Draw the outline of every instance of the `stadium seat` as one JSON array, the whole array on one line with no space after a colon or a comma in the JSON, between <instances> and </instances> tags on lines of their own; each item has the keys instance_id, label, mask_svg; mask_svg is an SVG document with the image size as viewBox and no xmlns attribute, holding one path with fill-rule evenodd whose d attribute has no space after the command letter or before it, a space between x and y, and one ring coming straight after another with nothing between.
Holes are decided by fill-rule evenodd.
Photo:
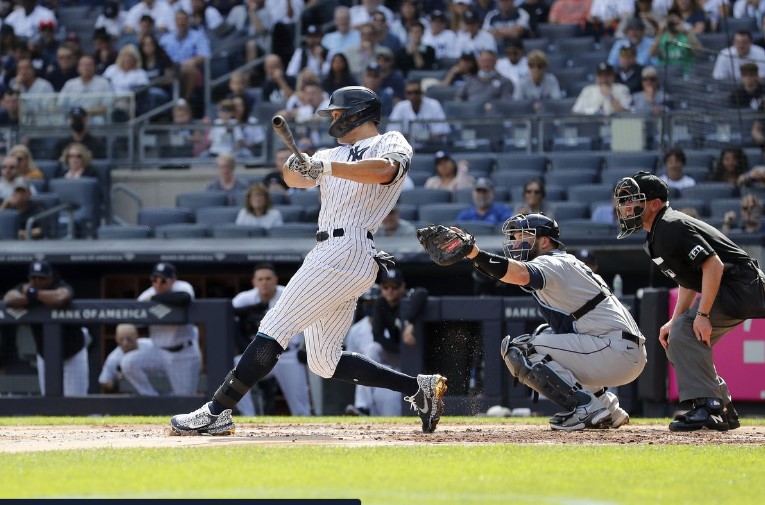
<instances>
[{"instance_id":1,"label":"stadium seat","mask_svg":"<svg viewBox=\"0 0 765 505\"><path fill-rule=\"evenodd\" d=\"M738 215L740 212L741 202L741 198L726 198L722 199L718 199L708 202L709 213L711 217L720 218L724 217L725 213L729 211L734 211ZM674 202L672 202L673 206Z\"/></svg>"},{"instance_id":2,"label":"stadium seat","mask_svg":"<svg viewBox=\"0 0 765 505\"><path fill-rule=\"evenodd\" d=\"M451 86L432 85L427 88L426 92L426 96L434 99L442 103L445 102L450 101L455 99L457 89Z\"/></svg>"},{"instance_id":3,"label":"stadium seat","mask_svg":"<svg viewBox=\"0 0 765 505\"><path fill-rule=\"evenodd\" d=\"M688 207L694 209L698 212L699 216L708 216L707 206L705 201L700 199L680 198L670 199L670 204L673 208L677 210L681 210Z\"/></svg>"},{"instance_id":4,"label":"stadium seat","mask_svg":"<svg viewBox=\"0 0 765 505\"><path fill-rule=\"evenodd\" d=\"M300 206L306 208L320 205L320 191L314 190L307 190L303 191L296 191L289 195L289 204Z\"/></svg>"},{"instance_id":5,"label":"stadium seat","mask_svg":"<svg viewBox=\"0 0 765 505\"><path fill-rule=\"evenodd\" d=\"M455 119L478 118L484 117L485 115L482 103L470 102L465 102L457 100L451 100L443 103L442 105L447 118Z\"/></svg>"},{"instance_id":6,"label":"stadium seat","mask_svg":"<svg viewBox=\"0 0 765 505\"><path fill-rule=\"evenodd\" d=\"M415 153L412 159L410 166L410 171L428 172L432 176L435 172L435 163L434 154L428 153Z\"/></svg>"},{"instance_id":7,"label":"stadium seat","mask_svg":"<svg viewBox=\"0 0 765 505\"><path fill-rule=\"evenodd\" d=\"M94 237L101 220L101 189L97 178L86 177L78 179L69 179L59 178L51 180L49 184L51 191L57 195L61 203L71 204L75 209L73 217L76 225L76 236L81 237Z\"/></svg>"},{"instance_id":8,"label":"stadium seat","mask_svg":"<svg viewBox=\"0 0 765 505\"><path fill-rule=\"evenodd\" d=\"M684 174L689 176L694 179L698 183L702 183L708 180L711 170L704 166L686 165L683 170ZM663 170L661 173L665 173Z\"/></svg>"},{"instance_id":9,"label":"stadium seat","mask_svg":"<svg viewBox=\"0 0 765 505\"><path fill-rule=\"evenodd\" d=\"M176 203L176 207L188 208L194 212L198 209L205 207L224 206L228 205L228 197L225 191L202 191L198 192L182 193L177 195L175 201Z\"/></svg>"},{"instance_id":10,"label":"stadium seat","mask_svg":"<svg viewBox=\"0 0 765 505\"><path fill-rule=\"evenodd\" d=\"M719 199L723 199L735 197L739 195L738 187L733 184L718 182L703 182L682 190L680 192L682 198L699 199L709 202Z\"/></svg>"},{"instance_id":11,"label":"stadium seat","mask_svg":"<svg viewBox=\"0 0 765 505\"><path fill-rule=\"evenodd\" d=\"M463 159L469 163L469 174L475 177L489 176L494 166L494 159L493 155L485 153L454 153L454 159L458 162Z\"/></svg>"},{"instance_id":12,"label":"stadium seat","mask_svg":"<svg viewBox=\"0 0 765 505\"><path fill-rule=\"evenodd\" d=\"M541 176L546 169L548 161L544 156L537 154L496 154L496 172L525 170L530 171L535 171Z\"/></svg>"},{"instance_id":13,"label":"stadium seat","mask_svg":"<svg viewBox=\"0 0 765 505\"><path fill-rule=\"evenodd\" d=\"M433 204L427 204L419 206L418 212L420 221L438 224L450 225L456 220L456 216L463 210L470 208L471 204L459 203L435 203Z\"/></svg>"},{"instance_id":14,"label":"stadium seat","mask_svg":"<svg viewBox=\"0 0 765 505\"><path fill-rule=\"evenodd\" d=\"M715 152L709 151L699 151L689 150L685 149L684 153L686 157L686 167L691 166L704 167L711 171L713 159L719 154L719 151ZM663 160L664 156L662 155L659 160L659 162L663 167Z\"/></svg>"},{"instance_id":15,"label":"stadium seat","mask_svg":"<svg viewBox=\"0 0 765 505\"><path fill-rule=\"evenodd\" d=\"M597 181L598 175L595 170L582 168L577 170L565 170L554 172L549 172L545 177L545 182L549 185L556 185L566 187L570 187L579 184L591 184Z\"/></svg>"},{"instance_id":16,"label":"stadium seat","mask_svg":"<svg viewBox=\"0 0 765 505\"><path fill-rule=\"evenodd\" d=\"M542 37L540 38L530 39L526 39L523 41L524 49L527 54L534 50L540 50L546 53L550 53L550 40L546 38Z\"/></svg>"},{"instance_id":17,"label":"stadium seat","mask_svg":"<svg viewBox=\"0 0 765 505\"><path fill-rule=\"evenodd\" d=\"M600 238L615 237L619 234L619 225L595 222L588 219L567 219L561 218L556 215L555 219L559 222L560 226L561 239L564 243L568 240L586 237Z\"/></svg>"},{"instance_id":18,"label":"stadium seat","mask_svg":"<svg viewBox=\"0 0 765 505\"><path fill-rule=\"evenodd\" d=\"M459 227L473 235L495 235L496 233L497 227L491 223L479 221L455 221L455 226Z\"/></svg>"},{"instance_id":19,"label":"stadium seat","mask_svg":"<svg viewBox=\"0 0 765 505\"><path fill-rule=\"evenodd\" d=\"M581 31L580 24L567 24L545 23L541 23L537 25L537 34L541 37L546 38L553 42L559 38L575 37L579 35Z\"/></svg>"},{"instance_id":20,"label":"stadium seat","mask_svg":"<svg viewBox=\"0 0 765 505\"><path fill-rule=\"evenodd\" d=\"M97 237L100 239L112 239L116 240L127 239L133 239L150 238L152 234L152 231L150 227L141 225L108 225L99 227L97 231Z\"/></svg>"},{"instance_id":21,"label":"stadium seat","mask_svg":"<svg viewBox=\"0 0 765 505\"><path fill-rule=\"evenodd\" d=\"M511 170L499 171L493 174L492 177L496 185L511 188L521 187L528 181L534 179L542 179L542 173L535 170L517 169L519 170Z\"/></svg>"},{"instance_id":22,"label":"stadium seat","mask_svg":"<svg viewBox=\"0 0 765 505\"><path fill-rule=\"evenodd\" d=\"M453 196L451 191L443 189L435 189L415 188L408 191L402 192L399 198L399 203L404 203L418 205L434 203L446 203L451 202Z\"/></svg>"},{"instance_id":23,"label":"stadium seat","mask_svg":"<svg viewBox=\"0 0 765 505\"><path fill-rule=\"evenodd\" d=\"M594 202L606 201L609 200L613 192L613 186L608 184L587 184L583 185L576 185L568 188L568 200L587 204L589 206Z\"/></svg>"},{"instance_id":24,"label":"stadium seat","mask_svg":"<svg viewBox=\"0 0 765 505\"><path fill-rule=\"evenodd\" d=\"M290 237L295 238L306 238L315 239L317 228L317 224L307 223L298 223L295 222L291 223L286 223L280 226L276 226L268 230L268 236L276 238L286 238Z\"/></svg>"},{"instance_id":25,"label":"stadium seat","mask_svg":"<svg viewBox=\"0 0 765 505\"><path fill-rule=\"evenodd\" d=\"M565 187L557 185L545 185L545 201L550 202L565 201L567 198L567 192ZM510 194L511 198L510 201L515 202L523 202L523 191L524 189L523 184L510 188Z\"/></svg>"},{"instance_id":26,"label":"stadium seat","mask_svg":"<svg viewBox=\"0 0 765 505\"><path fill-rule=\"evenodd\" d=\"M196 222L203 225L212 226L220 224L235 223L237 216L240 211L240 208L229 206L213 206L209 207L203 207L196 210Z\"/></svg>"},{"instance_id":27,"label":"stadium seat","mask_svg":"<svg viewBox=\"0 0 765 505\"><path fill-rule=\"evenodd\" d=\"M171 224L192 223L194 219L193 212L188 208L154 207L156 208L143 208L138 211L138 224L148 226L153 228L162 225Z\"/></svg>"},{"instance_id":28,"label":"stadium seat","mask_svg":"<svg viewBox=\"0 0 765 505\"><path fill-rule=\"evenodd\" d=\"M18 211L11 209L0 210L0 240L14 240L18 239L18 228L20 216Z\"/></svg>"},{"instance_id":29,"label":"stadium seat","mask_svg":"<svg viewBox=\"0 0 765 505\"><path fill-rule=\"evenodd\" d=\"M418 219L418 209L416 205L410 204L406 204L398 203L397 206L400 218L407 221L413 221Z\"/></svg>"},{"instance_id":30,"label":"stadium seat","mask_svg":"<svg viewBox=\"0 0 765 505\"><path fill-rule=\"evenodd\" d=\"M568 97L556 100L545 100L541 102L542 106L540 110L540 114L554 116L569 116L573 113L571 111L575 102L577 97Z\"/></svg>"},{"instance_id":31,"label":"stadium seat","mask_svg":"<svg viewBox=\"0 0 765 505\"><path fill-rule=\"evenodd\" d=\"M266 235L268 231L264 228L255 226L245 226L229 223L227 224L221 224L213 225L210 229L211 236L215 238L243 238L262 237Z\"/></svg>"},{"instance_id":32,"label":"stadium seat","mask_svg":"<svg viewBox=\"0 0 765 505\"><path fill-rule=\"evenodd\" d=\"M428 178L434 174L432 172L414 171L410 170L407 174L412 180L416 187L423 187Z\"/></svg>"},{"instance_id":33,"label":"stadium seat","mask_svg":"<svg viewBox=\"0 0 765 505\"><path fill-rule=\"evenodd\" d=\"M294 205L274 205L273 208L277 210L281 213L283 222L286 223L294 223L299 222L302 220L304 213L304 209L302 206Z\"/></svg>"},{"instance_id":34,"label":"stadium seat","mask_svg":"<svg viewBox=\"0 0 765 505\"><path fill-rule=\"evenodd\" d=\"M591 36L576 36L572 37L563 37L557 38L552 42L556 53L571 56L579 54L587 54L596 52L597 48L595 38ZM590 72L594 73L596 67L592 65ZM606 54L601 61L605 61L607 54ZM583 67L589 69L591 67Z\"/></svg>"},{"instance_id":35,"label":"stadium seat","mask_svg":"<svg viewBox=\"0 0 765 505\"><path fill-rule=\"evenodd\" d=\"M550 154L548 157L550 161L550 168L551 172L564 171L577 171L581 169L599 171L603 162L602 154L598 153L579 153L577 154Z\"/></svg>"},{"instance_id":36,"label":"stadium seat","mask_svg":"<svg viewBox=\"0 0 765 505\"><path fill-rule=\"evenodd\" d=\"M645 170L650 172L654 172L658 161L656 153L650 152L606 152L602 155L604 162L604 168L622 168L627 167L631 169L635 169L635 173L639 170Z\"/></svg>"},{"instance_id":37,"label":"stadium seat","mask_svg":"<svg viewBox=\"0 0 765 505\"><path fill-rule=\"evenodd\" d=\"M178 224L168 224L156 226L154 229L154 234L155 238L170 239L195 238L204 238L209 236L209 231L208 226L194 223L180 223Z\"/></svg>"},{"instance_id":38,"label":"stadium seat","mask_svg":"<svg viewBox=\"0 0 765 505\"><path fill-rule=\"evenodd\" d=\"M601 183L609 185L613 188L618 181L625 177L631 177L640 170L634 167L626 167L622 168L616 167L618 168L606 168L601 172L600 177Z\"/></svg>"},{"instance_id":39,"label":"stadium seat","mask_svg":"<svg viewBox=\"0 0 765 505\"><path fill-rule=\"evenodd\" d=\"M51 160L43 159L41 160L35 160L35 163L40 170L44 175L45 179L48 181L55 178L56 174L59 169L59 162L56 160Z\"/></svg>"},{"instance_id":40,"label":"stadium seat","mask_svg":"<svg viewBox=\"0 0 765 505\"><path fill-rule=\"evenodd\" d=\"M454 192L454 203L463 203L467 204L472 205L473 201L472 196L474 191L470 188L464 188Z\"/></svg>"},{"instance_id":41,"label":"stadium seat","mask_svg":"<svg viewBox=\"0 0 765 505\"><path fill-rule=\"evenodd\" d=\"M551 212L555 219L559 221L564 221L574 219L581 219L589 217L589 207L587 204L580 202L565 201L561 202L551 202Z\"/></svg>"}]
</instances>

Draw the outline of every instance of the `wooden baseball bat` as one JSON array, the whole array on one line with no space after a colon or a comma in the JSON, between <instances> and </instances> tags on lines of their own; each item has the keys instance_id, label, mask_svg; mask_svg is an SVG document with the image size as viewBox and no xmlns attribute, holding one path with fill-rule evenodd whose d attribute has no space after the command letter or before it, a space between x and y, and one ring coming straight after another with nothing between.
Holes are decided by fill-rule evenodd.
<instances>
[{"instance_id":1,"label":"wooden baseball bat","mask_svg":"<svg viewBox=\"0 0 765 505\"><path fill-rule=\"evenodd\" d=\"M275 132L282 141L299 159L303 159L303 156L297 146L290 128L286 120L280 115L275 115L272 119L272 126Z\"/></svg>"}]
</instances>

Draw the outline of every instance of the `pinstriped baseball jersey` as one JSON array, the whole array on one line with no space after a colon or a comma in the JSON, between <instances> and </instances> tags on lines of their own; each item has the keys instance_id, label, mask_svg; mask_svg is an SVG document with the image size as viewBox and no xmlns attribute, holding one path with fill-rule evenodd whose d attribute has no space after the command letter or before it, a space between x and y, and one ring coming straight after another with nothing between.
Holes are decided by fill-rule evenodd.
<instances>
[{"instance_id":1,"label":"pinstriped baseball jersey","mask_svg":"<svg viewBox=\"0 0 765 505\"><path fill-rule=\"evenodd\" d=\"M301 266L289 282L275 306L267 312L260 326L260 332L274 338L284 349L293 335L304 331L309 368L318 375L327 378L331 377L341 356L343 340L352 322L356 301L373 283L378 272L374 242L367 237L368 232L375 232L398 199L412 155L412 148L399 132L389 132L362 140L352 145L343 145L316 153L315 159L349 162L392 155L403 161L401 169L391 184L364 184L331 176L320 176L316 183L321 186L321 207L318 224L319 230L329 232L329 238L317 244L309 253ZM335 229L343 229L343 236L332 236Z\"/></svg>"},{"instance_id":2,"label":"pinstriped baseball jersey","mask_svg":"<svg viewBox=\"0 0 765 505\"><path fill-rule=\"evenodd\" d=\"M525 263L531 276L531 281L528 287L534 290L533 295L542 308L551 318L549 322L556 332L560 333L563 328L556 328L555 320L563 319L583 306L600 292L602 288L607 289L607 285L601 277L590 270L587 266L572 255L560 250L554 250ZM606 334L615 330L625 331L635 335L641 335L639 327L627 309L613 296L608 296L594 308L573 324L576 333L583 333L597 336Z\"/></svg>"}]
</instances>

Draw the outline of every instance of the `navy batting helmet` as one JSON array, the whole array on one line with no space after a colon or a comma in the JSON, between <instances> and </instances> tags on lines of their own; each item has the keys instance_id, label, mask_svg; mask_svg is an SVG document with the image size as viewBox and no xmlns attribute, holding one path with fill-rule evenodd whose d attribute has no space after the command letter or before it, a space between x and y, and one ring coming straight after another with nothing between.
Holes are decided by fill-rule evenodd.
<instances>
[{"instance_id":1,"label":"navy batting helmet","mask_svg":"<svg viewBox=\"0 0 765 505\"><path fill-rule=\"evenodd\" d=\"M324 117L332 117L332 110L344 110L344 113L331 124L328 133L335 138L341 138L365 122L372 121L379 125L381 114L381 101L375 92L365 87L359 86L349 86L338 89L332 93L328 106L317 111L318 115Z\"/></svg>"},{"instance_id":2,"label":"navy batting helmet","mask_svg":"<svg viewBox=\"0 0 765 505\"><path fill-rule=\"evenodd\" d=\"M509 218L503 225L502 232L506 236L503 242L503 247L507 257L520 261L527 261L536 257L538 248L535 248L536 242L536 237L546 236L561 247L566 247L560 240L560 231L557 222L553 219L541 213L532 214L518 214ZM516 232L524 232L519 242L515 237Z\"/></svg>"}]
</instances>

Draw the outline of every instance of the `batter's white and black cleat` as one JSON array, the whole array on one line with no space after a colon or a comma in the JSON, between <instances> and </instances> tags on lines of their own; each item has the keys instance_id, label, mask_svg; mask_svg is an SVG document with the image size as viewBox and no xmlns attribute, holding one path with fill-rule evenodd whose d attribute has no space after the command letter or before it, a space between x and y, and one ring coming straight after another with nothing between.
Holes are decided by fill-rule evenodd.
<instances>
[{"instance_id":1,"label":"batter's white and black cleat","mask_svg":"<svg viewBox=\"0 0 765 505\"><path fill-rule=\"evenodd\" d=\"M220 415L214 415L210 412L209 403L207 403L192 413L173 416L171 420L171 429L174 434L183 435L198 435L203 434L216 435L220 436L233 434L235 430L235 425L232 418L232 409L224 410Z\"/></svg>"},{"instance_id":2,"label":"batter's white and black cleat","mask_svg":"<svg viewBox=\"0 0 765 505\"><path fill-rule=\"evenodd\" d=\"M447 389L446 382L447 378L437 375L418 375L417 380L419 388L416 394L412 396L405 397L404 400L410 402L412 409L417 411L422 421L422 431L425 433L431 433L435 430L437 425L444 410L444 404L442 398Z\"/></svg>"},{"instance_id":3,"label":"batter's white and black cleat","mask_svg":"<svg viewBox=\"0 0 765 505\"><path fill-rule=\"evenodd\" d=\"M586 429L603 429L611 427L612 423L611 413L595 398L589 404L580 406L573 411L555 414L550 420L550 426L552 430L571 431L580 431Z\"/></svg>"}]
</instances>

